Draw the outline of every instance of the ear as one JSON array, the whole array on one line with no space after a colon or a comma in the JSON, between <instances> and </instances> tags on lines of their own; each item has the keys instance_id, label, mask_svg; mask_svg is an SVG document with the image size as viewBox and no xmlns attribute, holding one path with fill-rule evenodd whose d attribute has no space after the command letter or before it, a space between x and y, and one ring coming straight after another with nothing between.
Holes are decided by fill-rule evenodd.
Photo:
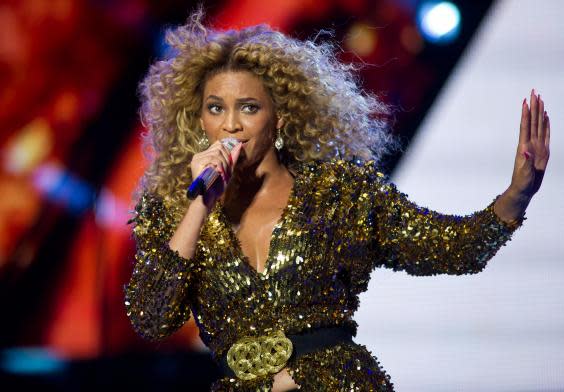
<instances>
[{"instance_id":1,"label":"ear","mask_svg":"<svg viewBox=\"0 0 564 392\"><path fill-rule=\"evenodd\" d=\"M199 121L200 120L201 129L204 130L205 130L204 125L203 119L200 117Z\"/></svg>"},{"instance_id":2,"label":"ear","mask_svg":"<svg viewBox=\"0 0 564 392\"><path fill-rule=\"evenodd\" d=\"M283 118L279 117L276 125L276 129L280 129L281 128L284 126L285 122Z\"/></svg>"}]
</instances>

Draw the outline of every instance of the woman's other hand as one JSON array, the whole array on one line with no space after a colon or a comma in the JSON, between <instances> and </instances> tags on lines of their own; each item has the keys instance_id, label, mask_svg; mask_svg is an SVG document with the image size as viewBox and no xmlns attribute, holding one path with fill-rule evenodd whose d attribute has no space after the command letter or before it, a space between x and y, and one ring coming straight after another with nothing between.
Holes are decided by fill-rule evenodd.
<instances>
[{"instance_id":1,"label":"woman's other hand","mask_svg":"<svg viewBox=\"0 0 564 392\"><path fill-rule=\"evenodd\" d=\"M519 140L512 178L510 187L515 194L525 198L530 198L539 190L547 165L549 157L550 129L550 123L549 118L540 95L536 95L534 88L531 92L530 103L530 109L525 100L523 101L520 128Z\"/></svg>"},{"instance_id":2,"label":"woman's other hand","mask_svg":"<svg viewBox=\"0 0 564 392\"><path fill-rule=\"evenodd\" d=\"M299 389L302 387L295 382L288 372L287 368L283 368L283 369L274 375L274 380L272 390L272 392L284 392L291 391L295 389Z\"/></svg>"},{"instance_id":3,"label":"woman's other hand","mask_svg":"<svg viewBox=\"0 0 564 392\"><path fill-rule=\"evenodd\" d=\"M526 104L526 99L523 101L521 119L519 139L511 183L507 190L498 198L494 206L494 212L504 221L510 223L518 222L523 216L532 197L539 189L542 182L549 158L550 130L550 121L547 113L544 108L544 103L540 97L536 95L534 89L531 92L530 107Z\"/></svg>"}]
</instances>

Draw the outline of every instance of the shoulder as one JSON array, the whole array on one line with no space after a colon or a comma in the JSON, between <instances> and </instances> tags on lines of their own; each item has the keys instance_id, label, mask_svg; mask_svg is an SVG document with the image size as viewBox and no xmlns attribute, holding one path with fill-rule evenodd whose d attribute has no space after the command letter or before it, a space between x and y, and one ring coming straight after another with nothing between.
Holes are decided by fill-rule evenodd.
<instances>
[{"instance_id":1,"label":"shoulder","mask_svg":"<svg viewBox=\"0 0 564 392\"><path fill-rule=\"evenodd\" d=\"M347 159L332 159L312 161L302 163L299 170L302 174L300 178L303 185L300 189L307 194L312 193L314 197L322 199L327 202L331 200L353 200L357 202L361 199L374 200L375 198L384 199L386 195L395 193L395 186L389 181L387 176L381 171L374 160Z\"/></svg>"},{"instance_id":2,"label":"shoulder","mask_svg":"<svg viewBox=\"0 0 564 392\"><path fill-rule=\"evenodd\" d=\"M143 190L140 194L136 202L134 208L131 212L132 216L127 223L129 224L133 223L135 228L134 231L138 231L151 228L170 228L175 226L175 216L176 208L171 207L169 198L148 190Z\"/></svg>"},{"instance_id":3,"label":"shoulder","mask_svg":"<svg viewBox=\"0 0 564 392\"><path fill-rule=\"evenodd\" d=\"M143 190L135 202L134 210L130 211L135 215L130 221L134 220L139 217L146 217L158 215L162 215L162 214L166 208L163 197L156 193L147 190Z\"/></svg>"},{"instance_id":4,"label":"shoulder","mask_svg":"<svg viewBox=\"0 0 564 392\"><path fill-rule=\"evenodd\" d=\"M342 159L320 160L305 162L302 165L301 170L307 177L316 178L320 180L337 180L356 183L360 182L379 183L383 184L389 182L388 176L384 174L374 160L365 160L355 158L351 159Z\"/></svg>"}]
</instances>

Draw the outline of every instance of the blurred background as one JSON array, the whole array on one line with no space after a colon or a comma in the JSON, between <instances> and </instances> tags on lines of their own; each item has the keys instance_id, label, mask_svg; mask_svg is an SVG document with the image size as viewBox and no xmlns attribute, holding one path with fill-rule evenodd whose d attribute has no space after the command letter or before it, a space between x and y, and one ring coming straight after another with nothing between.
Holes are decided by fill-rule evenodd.
<instances>
[{"instance_id":1,"label":"blurred background","mask_svg":"<svg viewBox=\"0 0 564 392\"><path fill-rule=\"evenodd\" d=\"M263 22L295 37L335 41L341 46L340 60L364 65L359 74L364 88L378 94L397 109L390 116L391 130L401 138L405 152L388 157L382 168L417 203L445 213L467 214L484 207L509 185L517 142L522 100L535 88L544 98L552 126L551 159L541 192L531 201L525 224L480 275L416 277L381 269L375 271L356 318L360 326L356 342L366 345L391 377L397 391L564 391L564 243L560 224L563 218L564 142L559 132L564 119L564 3L557 0L522 1L310 0L221 0L204 2L208 23L219 28L238 28ZM199 338L193 319L166 341L150 344L134 334L123 308L123 287L131 273L135 245L126 222L132 208L131 193L145 166L141 148L137 87L150 65L168 50L163 40L166 28L184 22L197 3L177 0L4 0L0 2L0 307L0 390L26 386L58 391L93 390L125 386L129 389L203 391L220 375Z\"/></svg>"}]
</instances>

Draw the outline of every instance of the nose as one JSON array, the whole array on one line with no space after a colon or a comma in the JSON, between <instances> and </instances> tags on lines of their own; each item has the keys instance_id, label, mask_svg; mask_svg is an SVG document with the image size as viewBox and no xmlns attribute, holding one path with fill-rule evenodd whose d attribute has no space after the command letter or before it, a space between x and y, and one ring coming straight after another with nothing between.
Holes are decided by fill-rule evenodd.
<instances>
[{"instance_id":1,"label":"nose","mask_svg":"<svg viewBox=\"0 0 564 392\"><path fill-rule=\"evenodd\" d=\"M230 133L241 131L242 128L240 123L238 114L236 110L230 110L226 115L224 119L224 121L222 125L223 130Z\"/></svg>"}]
</instances>

